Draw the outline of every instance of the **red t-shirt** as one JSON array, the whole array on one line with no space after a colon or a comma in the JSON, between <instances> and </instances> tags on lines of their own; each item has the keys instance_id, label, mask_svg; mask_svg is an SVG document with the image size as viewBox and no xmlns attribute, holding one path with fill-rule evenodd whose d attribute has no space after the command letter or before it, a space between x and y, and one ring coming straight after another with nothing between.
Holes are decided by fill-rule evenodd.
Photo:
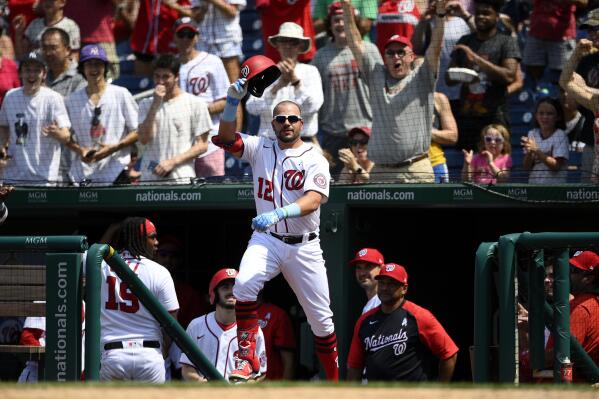
<instances>
[{"instance_id":1,"label":"red t-shirt","mask_svg":"<svg viewBox=\"0 0 599 399\"><path fill-rule=\"evenodd\" d=\"M25 18L25 29L32 20L41 16L42 15L34 11L33 6L36 0L8 0L8 5L10 12L8 19L9 24L10 28L10 36L14 43L15 38L14 35L14 31L12 27L13 19L17 16L22 14Z\"/></svg>"},{"instance_id":2,"label":"red t-shirt","mask_svg":"<svg viewBox=\"0 0 599 399\"><path fill-rule=\"evenodd\" d=\"M280 353L280 349L295 351L296 345L292 324L290 319L284 310L272 304L264 303L258 309L258 313L259 323L264 335L265 341L266 353L268 361L268 365L266 378L269 380L281 380L283 377L283 365Z\"/></svg>"},{"instance_id":3,"label":"red t-shirt","mask_svg":"<svg viewBox=\"0 0 599 399\"><path fill-rule=\"evenodd\" d=\"M18 71L16 63L12 60L3 57L2 62L0 69L0 106L2 103L5 95L10 89L22 86L18 75Z\"/></svg>"},{"instance_id":4,"label":"red t-shirt","mask_svg":"<svg viewBox=\"0 0 599 399\"><path fill-rule=\"evenodd\" d=\"M108 42L114 42L114 35L113 31L114 19L114 6L112 1L100 0L87 0L83 1L67 1L64 12L66 16L72 19L78 24L80 29L81 43L87 44L91 43Z\"/></svg>"},{"instance_id":5,"label":"red t-shirt","mask_svg":"<svg viewBox=\"0 0 599 399\"><path fill-rule=\"evenodd\" d=\"M268 43L268 37L278 34L280 25L284 22L293 22L304 28L304 36L310 38L312 42L310 50L306 53L299 56L299 60L304 62L309 61L313 58L316 51L314 37L315 37L311 14L310 0L256 0L256 7L260 12L262 24L262 30L264 45L264 55L272 59L275 63L280 61L280 56L278 51Z\"/></svg>"},{"instance_id":6,"label":"red t-shirt","mask_svg":"<svg viewBox=\"0 0 599 399\"><path fill-rule=\"evenodd\" d=\"M165 5L161 1L149 0L141 0L138 17L134 26L131 41L131 47L134 52L149 55L154 55L168 53L176 53L176 48L172 42L174 34L173 29L173 24L179 17L179 12ZM181 5L190 5L189 0L178 0L177 3Z\"/></svg>"},{"instance_id":7,"label":"red t-shirt","mask_svg":"<svg viewBox=\"0 0 599 399\"><path fill-rule=\"evenodd\" d=\"M378 9L376 28L377 35L376 44L383 55L385 42L393 35L398 34L411 39L414 30L421 16L420 12L414 0L384 0L380 5Z\"/></svg>"},{"instance_id":8,"label":"red t-shirt","mask_svg":"<svg viewBox=\"0 0 599 399\"><path fill-rule=\"evenodd\" d=\"M576 296L570 303L570 324L571 334L582 346L586 353L590 356L594 363L599 365L599 295L589 294L581 294ZM580 375L577 375L576 368L576 364L574 364L573 376L575 381L584 381ZM551 336L546 347L554 348L553 337Z\"/></svg>"},{"instance_id":9,"label":"red t-shirt","mask_svg":"<svg viewBox=\"0 0 599 399\"><path fill-rule=\"evenodd\" d=\"M536 39L559 42L565 39L573 39L576 35L576 23L575 16L576 6L560 0L534 0L533 9L530 18L530 35Z\"/></svg>"},{"instance_id":10,"label":"red t-shirt","mask_svg":"<svg viewBox=\"0 0 599 399\"><path fill-rule=\"evenodd\" d=\"M363 315L358 319L354 331L347 363L348 367L361 370L366 366L366 377L369 381L378 380L390 380L423 381L428 379L425 363L423 348L427 350L438 358L444 360L449 358L458 352L458 348L435 317L427 310L409 301L405 301L402 306L389 314L383 313L380 306L373 309Z\"/></svg>"}]
</instances>

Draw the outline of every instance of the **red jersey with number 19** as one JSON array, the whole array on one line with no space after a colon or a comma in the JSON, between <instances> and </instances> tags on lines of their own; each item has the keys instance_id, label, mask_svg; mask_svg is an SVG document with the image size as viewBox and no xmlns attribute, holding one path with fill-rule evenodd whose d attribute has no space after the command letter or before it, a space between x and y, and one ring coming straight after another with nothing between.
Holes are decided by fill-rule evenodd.
<instances>
[{"instance_id":1,"label":"red jersey with number 19","mask_svg":"<svg viewBox=\"0 0 599 399\"><path fill-rule=\"evenodd\" d=\"M294 202L308 191L315 191L320 193L325 197L323 203L328 199L330 176L328 163L322 154L311 144L303 143L299 148L281 150L277 141L264 137L249 136L241 133L244 144L242 159L250 163L253 173L254 192L257 214L272 211L276 208L285 206ZM286 219L270 227L271 232L298 235L311 232L318 232L320 221L320 208L315 211L301 217Z\"/></svg>"},{"instance_id":2,"label":"red jersey with number 19","mask_svg":"<svg viewBox=\"0 0 599 399\"><path fill-rule=\"evenodd\" d=\"M101 343L103 347L105 343L132 339L155 340L161 341L162 335L159 323L133 293L125 283L121 281L107 263L102 262L101 315ZM179 306L172 277L167 269L155 262L144 257L135 258L125 251L120 254L137 276L149 290L169 312L177 310Z\"/></svg>"}]
</instances>

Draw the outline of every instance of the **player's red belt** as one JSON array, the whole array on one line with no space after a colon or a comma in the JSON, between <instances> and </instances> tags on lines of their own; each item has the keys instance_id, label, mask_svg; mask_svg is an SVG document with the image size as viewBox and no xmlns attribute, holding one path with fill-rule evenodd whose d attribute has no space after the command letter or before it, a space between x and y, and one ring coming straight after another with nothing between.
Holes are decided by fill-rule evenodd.
<instances>
[{"instance_id":1,"label":"player's red belt","mask_svg":"<svg viewBox=\"0 0 599 399\"><path fill-rule=\"evenodd\" d=\"M378 165L382 167L395 168L399 168L407 166L409 166L412 164L422 160L428 158L428 153L422 153L424 154L417 155L400 162L393 164L380 164Z\"/></svg>"},{"instance_id":2,"label":"player's red belt","mask_svg":"<svg viewBox=\"0 0 599 399\"><path fill-rule=\"evenodd\" d=\"M104 345L104 350L121 349L122 349L126 346L120 341L116 341L118 342L111 342ZM141 346L148 348L160 348L160 342L158 341L143 341Z\"/></svg>"},{"instance_id":3,"label":"player's red belt","mask_svg":"<svg viewBox=\"0 0 599 399\"><path fill-rule=\"evenodd\" d=\"M303 242L304 236L305 235L299 235L295 236L291 235L284 235L286 236L275 234L277 233L270 232L270 235L288 244L298 244ZM314 232L313 232L308 235L307 241L311 241L318 237L318 235Z\"/></svg>"}]
</instances>

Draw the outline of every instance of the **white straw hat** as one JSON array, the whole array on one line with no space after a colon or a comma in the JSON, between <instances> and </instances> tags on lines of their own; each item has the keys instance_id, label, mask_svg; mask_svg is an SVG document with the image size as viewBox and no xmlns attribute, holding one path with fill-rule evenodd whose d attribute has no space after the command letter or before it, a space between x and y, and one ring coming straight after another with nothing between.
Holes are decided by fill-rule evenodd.
<instances>
[{"instance_id":1,"label":"white straw hat","mask_svg":"<svg viewBox=\"0 0 599 399\"><path fill-rule=\"evenodd\" d=\"M298 39L301 41L302 47L301 54L305 53L309 51L311 46L311 38L303 36L304 32L302 27L292 22L285 22L280 26L279 31L277 35L269 36L267 41L274 47L276 47L276 40L279 38L285 38Z\"/></svg>"}]
</instances>

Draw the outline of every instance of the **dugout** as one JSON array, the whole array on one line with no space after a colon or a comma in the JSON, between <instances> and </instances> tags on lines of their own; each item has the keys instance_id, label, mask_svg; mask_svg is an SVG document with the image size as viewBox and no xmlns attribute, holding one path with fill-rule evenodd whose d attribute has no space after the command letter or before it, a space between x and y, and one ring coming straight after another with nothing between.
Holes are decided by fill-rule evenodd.
<instances>
[{"instance_id":1,"label":"dugout","mask_svg":"<svg viewBox=\"0 0 599 399\"><path fill-rule=\"evenodd\" d=\"M329 203L322 208L321 223L322 245L327 263L335 321L340 343L340 364L344 365L354 323L365 300L347 263L360 247L373 246L381 249L386 259L406 266L410 277L409 299L431 310L460 347L455 380L471 381L468 347L473 344L473 276L475 252L481 242L494 240L500 235L520 231L597 231L594 222L599 211L599 190L594 186L567 185L550 186L505 185L490 188L458 184L434 185L338 186L332 188ZM209 279L214 271L224 266L237 266L251 232L249 223L254 214L252 187L245 184L161 187L19 189L6 201L10 211L9 219L0 229L2 235L65 235L75 234L86 235L90 243L96 242L110 223L132 215L147 216L156 223L160 235L173 234L182 237L185 243L183 277L202 293L206 292ZM282 279L278 278L267 288L267 297L292 313L297 333L301 335L302 315L295 299ZM300 349L302 363L309 363L311 354L309 334L305 334Z\"/></svg>"}]
</instances>

